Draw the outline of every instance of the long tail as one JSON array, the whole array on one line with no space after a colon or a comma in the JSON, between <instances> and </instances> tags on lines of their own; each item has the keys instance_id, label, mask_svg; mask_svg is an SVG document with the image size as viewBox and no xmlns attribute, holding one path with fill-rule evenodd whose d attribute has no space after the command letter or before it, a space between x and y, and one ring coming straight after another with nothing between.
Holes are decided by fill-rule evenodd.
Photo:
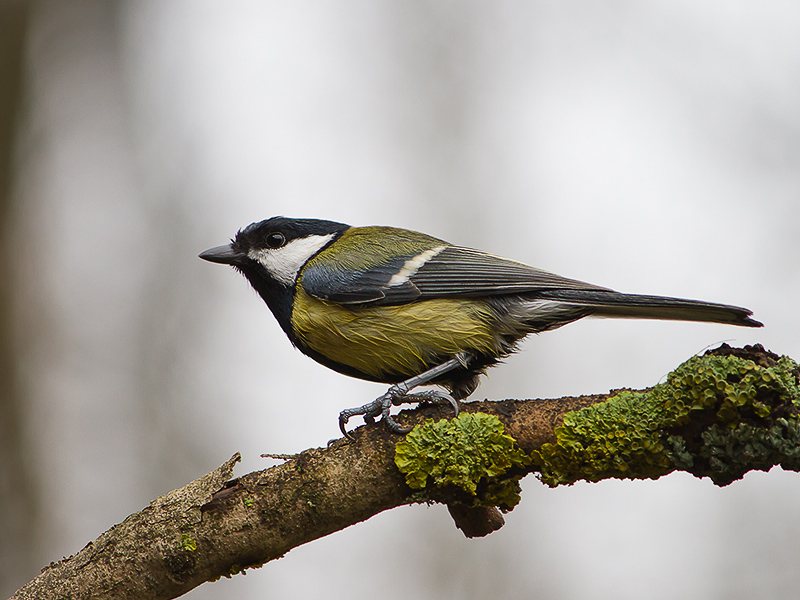
<instances>
[{"instance_id":1,"label":"long tail","mask_svg":"<svg viewBox=\"0 0 800 600\"><path fill-rule=\"evenodd\" d=\"M763 324L751 318L752 311L739 307L693 300L657 296L626 294L610 291L582 290L554 290L539 292L538 297L585 308L591 316L604 317L696 321L722 323L750 327L762 327Z\"/></svg>"}]
</instances>

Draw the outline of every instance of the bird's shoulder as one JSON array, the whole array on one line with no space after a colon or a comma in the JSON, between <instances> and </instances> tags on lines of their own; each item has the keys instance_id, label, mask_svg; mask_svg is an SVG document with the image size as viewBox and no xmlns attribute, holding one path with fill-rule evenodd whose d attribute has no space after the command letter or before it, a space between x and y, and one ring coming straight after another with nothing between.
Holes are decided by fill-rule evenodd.
<instances>
[{"instance_id":1,"label":"bird's shoulder","mask_svg":"<svg viewBox=\"0 0 800 600\"><path fill-rule=\"evenodd\" d=\"M303 268L298 279L298 285L302 285L305 292L317 298L344 303L372 302L385 299L390 280L410 261L449 246L448 242L416 231L386 226L368 226L364 227L352 227L341 234L335 241L312 258ZM401 294L402 290L393 290L397 302L402 294L407 301L419 295L411 287Z\"/></svg>"}]
</instances>

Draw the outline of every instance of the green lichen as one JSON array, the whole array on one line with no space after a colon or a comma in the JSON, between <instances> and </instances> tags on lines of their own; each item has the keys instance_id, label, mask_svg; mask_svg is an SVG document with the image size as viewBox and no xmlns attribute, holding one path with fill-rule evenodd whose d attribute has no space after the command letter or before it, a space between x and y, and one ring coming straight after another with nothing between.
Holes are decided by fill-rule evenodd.
<instances>
[{"instance_id":1,"label":"green lichen","mask_svg":"<svg viewBox=\"0 0 800 600\"><path fill-rule=\"evenodd\" d=\"M518 481L524 471L516 475L506 474L514 467L524 467L530 463L529 457L516 446L514 439L504 433L504 427L496 416L480 413L462 413L456 419L435 421L429 419L414 428L396 447L395 462L400 471L405 474L406 483L413 489L422 489L429 485L437 487L456 486L474 498L474 505L497 506L504 510L511 510L519 501L519 488Z\"/></svg>"},{"instance_id":2,"label":"green lichen","mask_svg":"<svg viewBox=\"0 0 800 600\"><path fill-rule=\"evenodd\" d=\"M196 551L197 547L197 542L191 538L190 534L184 533L181 536L181 540L177 543L178 547L186 551L191 552Z\"/></svg>"},{"instance_id":3,"label":"green lichen","mask_svg":"<svg viewBox=\"0 0 800 600\"><path fill-rule=\"evenodd\" d=\"M596 481L607 478L656 478L678 468L709 477L718 485L726 485L752 469L768 469L777 464L791 470L800 470L800 439L798 365L787 357L768 361L770 366L758 365L731 352L691 358L670 374L665 382L643 392L622 391L603 402L565 415L562 425L556 429L556 442L544 445L533 457L539 467L541 480L551 486L570 484L578 480Z\"/></svg>"},{"instance_id":4,"label":"green lichen","mask_svg":"<svg viewBox=\"0 0 800 600\"><path fill-rule=\"evenodd\" d=\"M718 485L724 485L738 479L749 470L768 470L777 463L787 470L800 471L800 420L793 418L777 418L773 427L765 428L759 427L746 423L741 423L733 427L715 424L702 434L703 444L700 453L708 461L709 475Z\"/></svg>"},{"instance_id":5,"label":"green lichen","mask_svg":"<svg viewBox=\"0 0 800 600\"><path fill-rule=\"evenodd\" d=\"M546 444L533 456L540 464L542 481L552 486L572 483L580 479L596 481L610 477L627 478L656 478L671 471L673 468L660 437L660 422L657 403L652 394L647 394L623 391L605 402L566 414L562 425L555 430L557 440L555 444Z\"/></svg>"},{"instance_id":6,"label":"green lichen","mask_svg":"<svg viewBox=\"0 0 800 600\"><path fill-rule=\"evenodd\" d=\"M229 567L228 572L223 576L229 579L238 574L242 574L246 575L246 568L236 562Z\"/></svg>"},{"instance_id":7,"label":"green lichen","mask_svg":"<svg viewBox=\"0 0 800 600\"><path fill-rule=\"evenodd\" d=\"M715 410L718 421L722 423L737 422L743 418L764 418L770 415L773 407L780 405L785 401L794 402L800 399L796 378L792 372L798 365L786 357L782 357L771 367L758 366L755 362L732 355L706 355L702 357L694 357L680 366L668 376L667 382L653 389L652 393L663 403L662 420L666 422L673 420L679 424L685 422L693 411L704 410Z\"/></svg>"}]
</instances>

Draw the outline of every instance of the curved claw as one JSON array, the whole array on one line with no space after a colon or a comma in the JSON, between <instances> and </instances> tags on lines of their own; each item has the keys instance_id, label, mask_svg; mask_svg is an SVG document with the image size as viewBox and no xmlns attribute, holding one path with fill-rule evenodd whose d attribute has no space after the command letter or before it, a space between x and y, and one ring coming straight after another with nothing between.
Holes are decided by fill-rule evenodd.
<instances>
[{"instance_id":1,"label":"curved claw","mask_svg":"<svg viewBox=\"0 0 800 600\"><path fill-rule=\"evenodd\" d=\"M411 428L402 427L390 414L390 409L393 403L392 400L387 398L384 406L382 410L382 420L391 431L396 433L405 434L410 432Z\"/></svg>"},{"instance_id":2,"label":"curved claw","mask_svg":"<svg viewBox=\"0 0 800 600\"><path fill-rule=\"evenodd\" d=\"M443 398L449 402L452 407L454 411L454 417L458 417L460 413L460 404L451 394L447 393L441 393L439 398Z\"/></svg>"},{"instance_id":3,"label":"curved claw","mask_svg":"<svg viewBox=\"0 0 800 600\"><path fill-rule=\"evenodd\" d=\"M342 411L339 416L339 427L344 437L352 441L356 440L355 439L350 432L346 430L346 425L351 415L345 414L349 411Z\"/></svg>"},{"instance_id":4,"label":"curved claw","mask_svg":"<svg viewBox=\"0 0 800 600\"><path fill-rule=\"evenodd\" d=\"M460 404L451 394L438 390L430 390L428 391L407 395L395 402L396 404L412 402L439 402L446 401L451 405L454 411L454 417L457 417L460 413Z\"/></svg>"},{"instance_id":5,"label":"curved claw","mask_svg":"<svg viewBox=\"0 0 800 600\"><path fill-rule=\"evenodd\" d=\"M366 424L375 424L375 416L382 415L391 405L391 397L388 391L387 393L373 401L362 406L341 411L339 417L339 428L343 435L351 441L355 439L350 432L346 431L346 425L351 417L362 415Z\"/></svg>"}]
</instances>

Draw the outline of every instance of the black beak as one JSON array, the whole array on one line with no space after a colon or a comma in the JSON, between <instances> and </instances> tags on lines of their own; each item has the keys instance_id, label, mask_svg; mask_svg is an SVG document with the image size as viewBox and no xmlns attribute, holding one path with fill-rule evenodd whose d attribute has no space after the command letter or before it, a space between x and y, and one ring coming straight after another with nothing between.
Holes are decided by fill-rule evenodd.
<instances>
[{"instance_id":1,"label":"black beak","mask_svg":"<svg viewBox=\"0 0 800 600\"><path fill-rule=\"evenodd\" d=\"M199 254L199 258L216 263L233 265L239 263L245 256L242 254L233 250L231 245L222 245L207 250Z\"/></svg>"}]
</instances>

